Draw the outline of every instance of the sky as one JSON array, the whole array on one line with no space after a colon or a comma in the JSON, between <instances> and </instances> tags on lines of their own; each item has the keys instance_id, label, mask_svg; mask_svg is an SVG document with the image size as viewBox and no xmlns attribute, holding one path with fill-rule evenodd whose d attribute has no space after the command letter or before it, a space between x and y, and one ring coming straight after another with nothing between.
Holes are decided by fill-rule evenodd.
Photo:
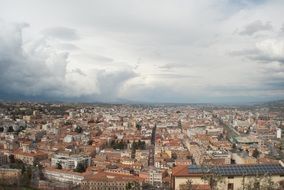
<instances>
[{"instance_id":1,"label":"sky","mask_svg":"<svg viewBox=\"0 0 284 190\"><path fill-rule=\"evenodd\" d=\"M142 102L201 103L244 102L266 101L284 99L284 0L278 0L129 0L40 0L0 0L0 99L29 99L60 100L84 102L120 102L127 101Z\"/></svg>"}]
</instances>

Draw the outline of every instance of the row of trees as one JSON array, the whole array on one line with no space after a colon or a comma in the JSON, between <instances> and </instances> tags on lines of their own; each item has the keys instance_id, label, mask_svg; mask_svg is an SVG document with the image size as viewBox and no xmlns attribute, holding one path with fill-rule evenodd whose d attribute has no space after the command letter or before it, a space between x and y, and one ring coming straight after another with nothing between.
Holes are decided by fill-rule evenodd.
<instances>
[{"instance_id":1,"label":"row of trees","mask_svg":"<svg viewBox=\"0 0 284 190\"><path fill-rule=\"evenodd\" d=\"M18 130L15 131L13 127L11 126L9 126L7 132L20 132L26 129L26 126L20 126ZM0 127L0 133L4 131L4 127Z\"/></svg>"},{"instance_id":2,"label":"row of trees","mask_svg":"<svg viewBox=\"0 0 284 190\"><path fill-rule=\"evenodd\" d=\"M132 144L132 149L136 149L145 150L146 149L146 145L145 141L138 140L140 141L136 142L134 141Z\"/></svg>"},{"instance_id":3,"label":"row of trees","mask_svg":"<svg viewBox=\"0 0 284 190\"><path fill-rule=\"evenodd\" d=\"M112 140L110 144L110 145L113 149L117 149L121 150L127 148L127 142L125 142L122 140Z\"/></svg>"}]
</instances>

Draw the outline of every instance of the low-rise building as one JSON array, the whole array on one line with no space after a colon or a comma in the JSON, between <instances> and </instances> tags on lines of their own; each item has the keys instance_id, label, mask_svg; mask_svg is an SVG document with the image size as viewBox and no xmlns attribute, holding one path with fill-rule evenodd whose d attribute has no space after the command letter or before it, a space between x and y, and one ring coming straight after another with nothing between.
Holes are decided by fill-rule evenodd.
<instances>
[{"instance_id":1,"label":"low-rise building","mask_svg":"<svg viewBox=\"0 0 284 190\"><path fill-rule=\"evenodd\" d=\"M273 183L278 183L284 179L284 169L283 164L276 163L278 164L258 164L240 165L236 164L232 165L214 166L211 167L207 166L199 166L195 165L183 166L178 166L173 169L172 178L172 188L175 190L179 190L184 189L189 180L192 185L209 185L208 181L204 180L204 177L211 176L213 180L215 176L219 176L223 179L216 183L219 189L229 190L233 190L242 189L246 185L253 182L251 181L255 178L257 178L258 183L253 185L260 186L264 184L266 177L270 177Z\"/></svg>"},{"instance_id":2,"label":"low-rise building","mask_svg":"<svg viewBox=\"0 0 284 190\"><path fill-rule=\"evenodd\" d=\"M142 185L143 179L136 176L131 175L117 174L105 172L98 172L92 176L82 182L80 187L84 190L89 190L93 189L98 190L104 190L108 189L111 190L126 190L128 186L128 188L135 189L134 187L138 188L136 189L141 189Z\"/></svg>"},{"instance_id":3,"label":"low-rise building","mask_svg":"<svg viewBox=\"0 0 284 190\"><path fill-rule=\"evenodd\" d=\"M40 151L25 152L19 149L20 150L14 151L13 155L14 153L15 159L17 159L23 161L23 163L30 165L33 165L39 163L39 162L48 158L48 154L45 153Z\"/></svg>"},{"instance_id":4,"label":"low-rise building","mask_svg":"<svg viewBox=\"0 0 284 190\"><path fill-rule=\"evenodd\" d=\"M161 186L163 181L163 170L157 169L153 169L155 168L151 169L150 169L139 173L139 177L144 178L146 182L155 186Z\"/></svg>"},{"instance_id":5,"label":"low-rise building","mask_svg":"<svg viewBox=\"0 0 284 190\"><path fill-rule=\"evenodd\" d=\"M62 170L51 168L46 168L43 170L43 174L45 178L51 181L56 181L65 183L78 184L79 184L84 180L87 175L91 175L86 173L81 173L64 170Z\"/></svg>"}]
</instances>

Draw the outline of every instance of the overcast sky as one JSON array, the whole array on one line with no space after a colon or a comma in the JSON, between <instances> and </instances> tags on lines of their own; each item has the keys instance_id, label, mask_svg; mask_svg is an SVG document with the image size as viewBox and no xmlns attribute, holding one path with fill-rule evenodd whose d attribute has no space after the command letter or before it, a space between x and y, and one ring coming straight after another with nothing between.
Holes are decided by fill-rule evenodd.
<instances>
[{"instance_id":1,"label":"overcast sky","mask_svg":"<svg viewBox=\"0 0 284 190\"><path fill-rule=\"evenodd\" d=\"M284 0L278 0L99 0L0 0L0 98L39 98L55 100L94 101L108 101L127 100L149 102L241 102L264 101L284 98Z\"/></svg>"}]
</instances>

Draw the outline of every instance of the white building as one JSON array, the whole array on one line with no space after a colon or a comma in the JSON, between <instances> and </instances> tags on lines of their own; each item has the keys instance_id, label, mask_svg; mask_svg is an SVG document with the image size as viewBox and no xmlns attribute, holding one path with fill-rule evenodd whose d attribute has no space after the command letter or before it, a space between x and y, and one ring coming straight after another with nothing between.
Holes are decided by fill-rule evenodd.
<instances>
[{"instance_id":1,"label":"white building","mask_svg":"<svg viewBox=\"0 0 284 190\"><path fill-rule=\"evenodd\" d=\"M282 129L281 128L277 128L276 135L277 138L280 139L281 139L282 133Z\"/></svg>"},{"instance_id":2,"label":"white building","mask_svg":"<svg viewBox=\"0 0 284 190\"><path fill-rule=\"evenodd\" d=\"M43 173L44 177L48 179L49 180L53 181L57 181L67 183L80 184L84 179L84 175L80 173L72 172L63 171L59 170L50 169L46 169L42 171L44 172Z\"/></svg>"},{"instance_id":3,"label":"white building","mask_svg":"<svg viewBox=\"0 0 284 190\"><path fill-rule=\"evenodd\" d=\"M91 157L83 155L65 155L57 154L52 157L54 158L51 158L51 165L54 167L56 167L58 162L59 163L60 163L63 169L75 169L79 163L83 164L86 168L87 167L91 165Z\"/></svg>"},{"instance_id":4,"label":"white building","mask_svg":"<svg viewBox=\"0 0 284 190\"><path fill-rule=\"evenodd\" d=\"M150 169L149 172L149 178L147 179L148 183L152 184L153 185L161 185L162 183L162 178L163 174L162 176L162 171L157 169Z\"/></svg>"}]
</instances>

